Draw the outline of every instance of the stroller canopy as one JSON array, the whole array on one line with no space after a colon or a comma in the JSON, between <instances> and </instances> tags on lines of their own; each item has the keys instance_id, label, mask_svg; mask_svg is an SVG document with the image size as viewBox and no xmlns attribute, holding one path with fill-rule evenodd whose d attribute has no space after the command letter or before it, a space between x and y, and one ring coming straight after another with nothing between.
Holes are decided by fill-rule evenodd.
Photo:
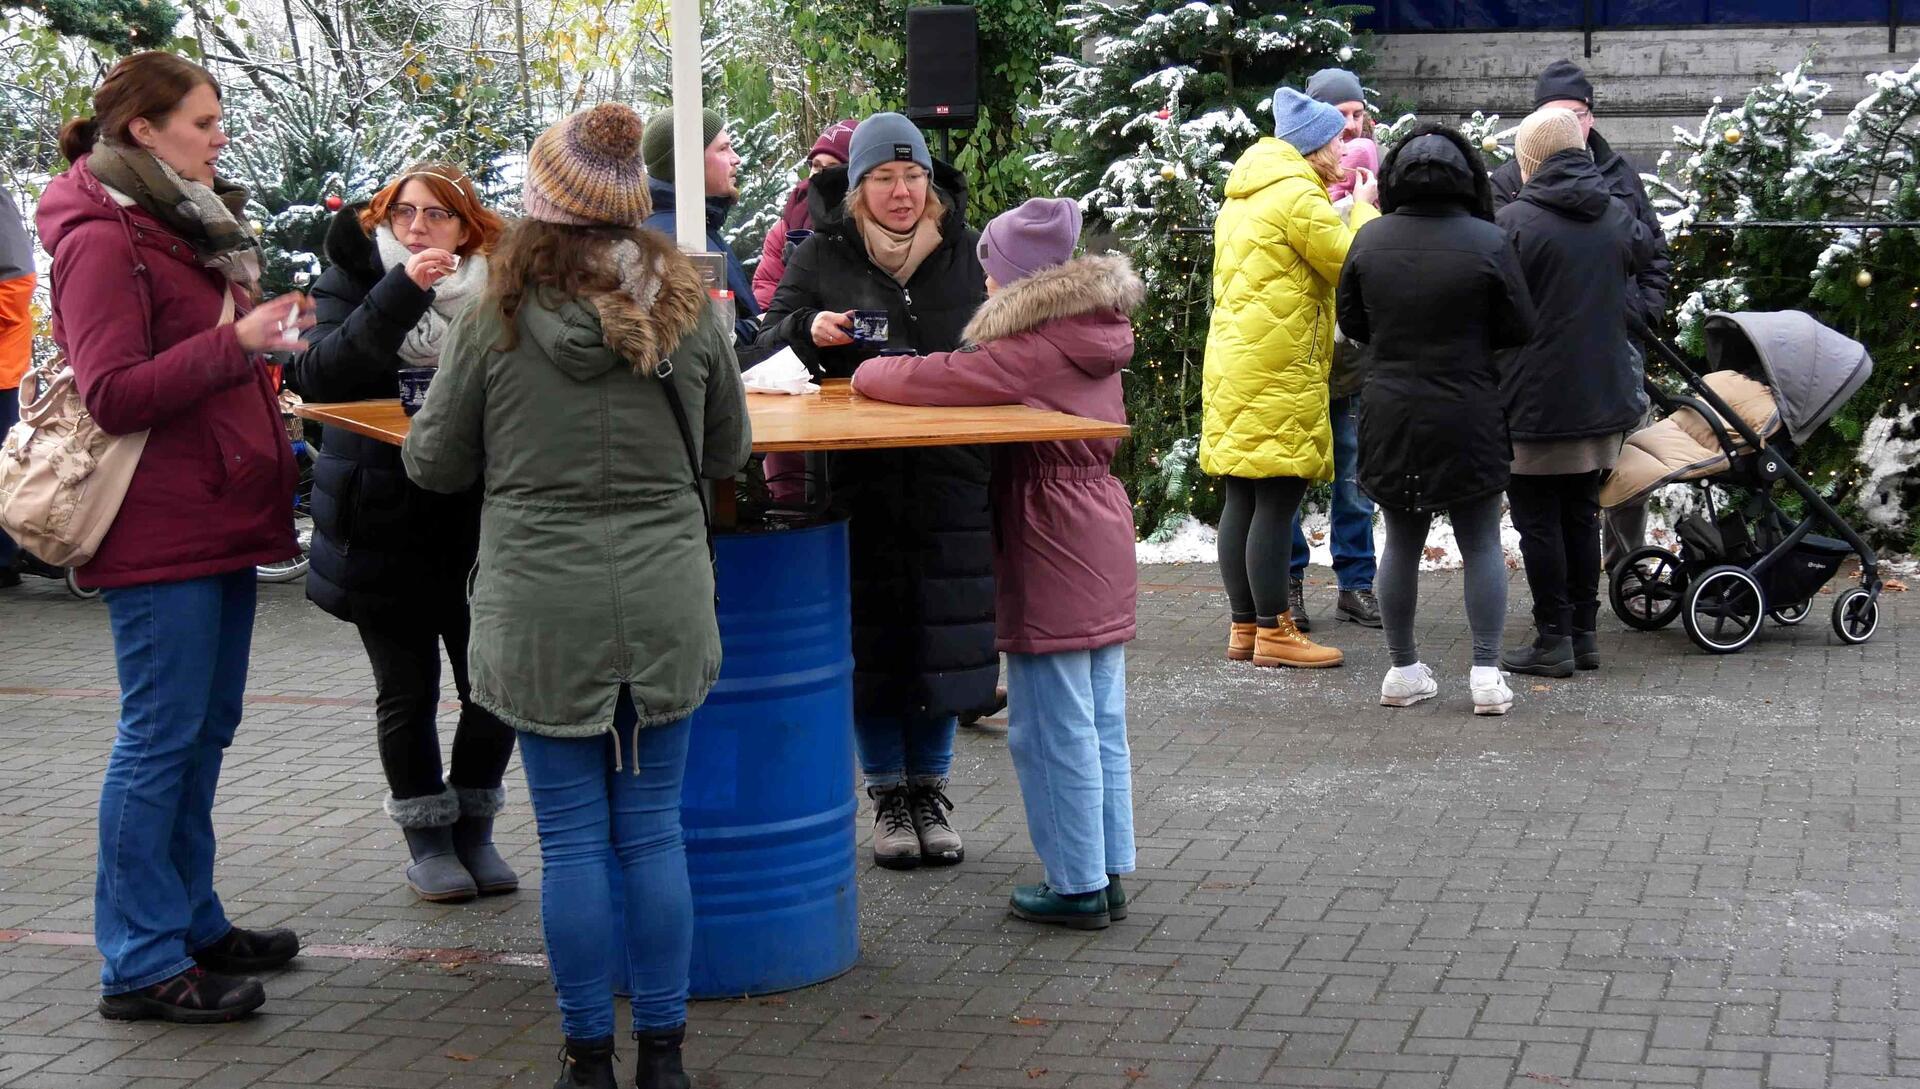
<instances>
[{"instance_id":1,"label":"stroller canopy","mask_svg":"<svg viewBox=\"0 0 1920 1089\"><path fill-rule=\"evenodd\" d=\"M1752 372L1757 361L1760 380L1771 388L1780 414L1795 444L1803 443L1865 383L1872 373L1872 361L1866 349L1859 343L1827 327L1802 311L1713 313L1706 318L1705 335L1709 369Z\"/></svg>"}]
</instances>

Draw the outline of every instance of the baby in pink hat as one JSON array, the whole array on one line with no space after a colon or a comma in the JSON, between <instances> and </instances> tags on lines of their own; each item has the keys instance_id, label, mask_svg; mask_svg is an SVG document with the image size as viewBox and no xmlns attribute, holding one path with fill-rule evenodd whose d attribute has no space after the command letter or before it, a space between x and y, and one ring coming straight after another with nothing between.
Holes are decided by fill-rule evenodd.
<instances>
[{"instance_id":1,"label":"baby in pink hat","mask_svg":"<svg viewBox=\"0 0 1920 1089\"><path fill-rule=\"evenodd\" d=\"M1340 159L1340 164L1344 172L1342 179L1329 187L1329 197L1336 202L1351 196L1358 179L1356 167L1377 174L1379 169L1380 155L1378 144L1370 138L1361 137L1349 140Z\"/></svg>"}]
</instances>

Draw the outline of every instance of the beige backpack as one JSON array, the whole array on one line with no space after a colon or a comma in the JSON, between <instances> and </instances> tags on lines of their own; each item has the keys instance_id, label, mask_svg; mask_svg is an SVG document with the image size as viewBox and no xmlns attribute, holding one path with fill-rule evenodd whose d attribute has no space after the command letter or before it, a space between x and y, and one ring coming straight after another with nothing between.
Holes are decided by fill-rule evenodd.
<instances>
[{"instance_id":1,"label":"beige backpack","mask_svg":"<svg viewBox=\"0 0 1920 1089\"><path fill-rule=\"evenodd\" d=\"M115 437L102 430L87 411L70 366L57 357L43 373L30 370L20 389L20 422L9 429L0 448L0 526L33 556L56 566L79 567L91 560L121 507L145 445L147 431ZM236 304L230 286L226 291L220 326L233 322Z\"/></svg>"}]
</instances>

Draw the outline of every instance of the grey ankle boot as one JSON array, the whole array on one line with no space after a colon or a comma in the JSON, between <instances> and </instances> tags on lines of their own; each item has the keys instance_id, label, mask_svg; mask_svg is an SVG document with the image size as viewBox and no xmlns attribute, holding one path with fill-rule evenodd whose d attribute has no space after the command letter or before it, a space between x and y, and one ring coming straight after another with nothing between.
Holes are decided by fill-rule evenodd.
<instances>
[{"instance_id":1,"label":"grey ankle boot","mask_svg":"<svg viewBox=\"0 0 1920 1089\"><path fill-rule=\"evenodd\" d=\"M400 799L389 796L385 804L386 812L402 827L412 861L405 871L406 882L421 898L434 902L454 902L472 899L478 894L477 885L458 857L454 847L452 828L460 813L457 794L449 787L438 794L418 798Z\"/></svg>"},{"instance_id":2,"label":"grey ankle boot","mask_svg":"<svg viewBox=\"0 0 1920 1089\"><path fill-rule=\"evenodd\" d=\"M452 840L457 857L472 879L481 895L505 894L517 890L519 880L517 874L499 853L491 839L494 819L504 806L506 794L505 787L487 788L456 787L461 814L452 827Z\"/></svg>"},{"instance_id":3,"label":"grey ankle boot","mask_svg":"<svg viewBox=\"0 0 1920 1089\"><path fill-rule=\"evenodd\" d=\"M908 798L912 823L916 834L922 864L929 866L944 866L957 864L965 860L961 837L949 822L947 814L954 806L944 793L946 779L928 779L916 778L909 783Z\"/></svg>"}]
</instances>

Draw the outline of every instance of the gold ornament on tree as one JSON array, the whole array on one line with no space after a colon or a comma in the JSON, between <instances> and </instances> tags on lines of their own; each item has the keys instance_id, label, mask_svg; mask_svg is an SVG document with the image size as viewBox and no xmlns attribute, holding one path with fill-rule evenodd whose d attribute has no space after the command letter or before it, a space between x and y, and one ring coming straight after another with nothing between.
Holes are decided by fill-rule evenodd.
<instances>
[{"instance_id":1,"label":"gold ornament on tree","mask_svg":"<svg viewBox=\"0 0 1920 1089\"><path fill-rule=\"evenodd\" d=\"M1863 268L1857 272L1855 279L1856 284L1862 289L1869 288L1873 282L1873 278L1872 273L1868 270Z\"/></svg>"},{"instance_id":2,"label":"gold ornament on tree","mask_svg":"<svg viewBox=\"0 0 1920 1089\"><path fill-rule=\"evenodd\" d=\"M1737 145L1742 141L1743 135L1741 131L1737 129L1728 129L1724 135L1725 142L1730 145Z\"/></svg>"}]
</instances>

